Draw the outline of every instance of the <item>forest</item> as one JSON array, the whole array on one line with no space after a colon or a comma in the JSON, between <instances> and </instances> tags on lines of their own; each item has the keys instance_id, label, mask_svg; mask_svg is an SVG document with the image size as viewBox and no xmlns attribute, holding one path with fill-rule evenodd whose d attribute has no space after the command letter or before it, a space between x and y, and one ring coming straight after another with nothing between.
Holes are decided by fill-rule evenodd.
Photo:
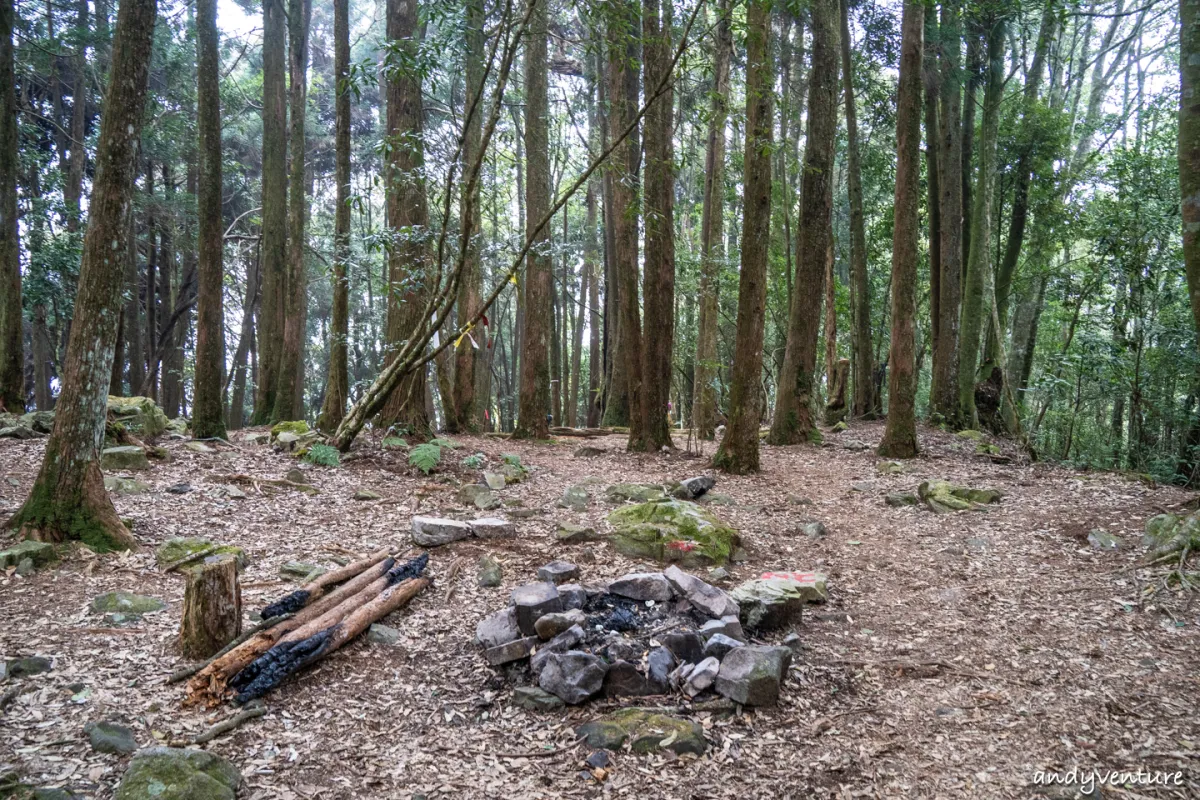
<instances>
[{"instance_id":1,"label":"forest","mask_svg":"<svg viewBox=\"0 0 1200 800\"><path fill-rule=\"evenodd\" d=\"M157 798L160 775L186 775L162 797L361 797L438 796L582 796L599 785L657 796L743 796L757 781L796 779L808 796L1012 796L1074 766L1195 768L1197 726L1181 709L1196 669L1200 440L1200 0L49 0L0 5L0 620L0 722L0 762L0 796ZM1195 772L1180 784L1122 782L1129 796L1194 797ZM351 729L369 743L359 764L336 756ZM380 706L355 693L362 683L389 687Z\"/></svg>"}]
</instances>

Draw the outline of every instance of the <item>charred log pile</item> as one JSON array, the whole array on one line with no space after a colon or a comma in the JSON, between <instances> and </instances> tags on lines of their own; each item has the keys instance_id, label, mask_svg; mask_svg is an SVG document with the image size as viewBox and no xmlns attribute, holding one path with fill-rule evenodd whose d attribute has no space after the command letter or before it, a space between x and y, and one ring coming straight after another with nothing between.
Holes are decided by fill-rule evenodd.
<instances>
[{"instance_id":1,"label":"charred log pile","mask_svg":"<svg viewBox=\"0 0 1200 800\"><path fill-rule=\"evenodd\" d=\"M263 619L279 619L275 625L265 626L237 645L220 653L190 677L184 704L215 705L229 698L240 705L264 695L290 677L345 645L378 620L407 604L410 600L430 585L431 579L422 576L428 563L427 553L400 563L384 550L321 576L263 609Z\"/></svg>"}]
</instances>

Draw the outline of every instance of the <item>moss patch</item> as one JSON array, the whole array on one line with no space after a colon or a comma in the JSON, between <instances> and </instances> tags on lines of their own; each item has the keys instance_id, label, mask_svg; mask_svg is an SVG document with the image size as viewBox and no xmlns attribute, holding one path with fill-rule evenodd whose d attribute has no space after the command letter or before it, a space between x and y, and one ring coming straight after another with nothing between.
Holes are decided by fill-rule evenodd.
<instances>
[{"instance_id":1,"label":"moss patch","mask_svg":"<svg viewBox=\"0 0 1200 800\"><path fill-rule=\"evenodd\" d=\"M616 750L628 742L633 752L643 754L669 749L677 754L701 754L708 748L700 724L682 718L658 713L648 709L627 708L580 726L576 731L578 736L585 738L589 747Z\"/></svg>"},{"instance_id":2,"label":"moss patch","mask_svg":"<svg viewBox=\"0 0 1200 800\"><path fill-rule=\"evenodd\" d=\"M918 495L934 511L940 513L976 509L983 505L999 503L1004 494L998 490L987 488L981 489L964 486L940 480L923 481L918 488Z\"/></svg>"},{"instance_id":3,"label":"moss patch","mask_svg":"<svg viewBox=\"0 0 1200 800\"><path fill-rule=\"evenodd\" d=\"M144 438L159 436L168 429L169 421L162 409L149 398L143 397L123 397L109 396L107 402L107 411L116 421L121 423L132 433Z\"/></svg>"},{"instance_id":4,"label":"moss patch","mask_svg":"<svg viewBox=\"0 0 1200 800\"><path fill-rule=\"evenodd\" d=\"M212 541L196 538L173 537L167 540L157 548L155 555L156 564L160 567L171 564L215 545ZM248 562L243 548L233 545L219 545L209 556L219 556L230 555L236 558L239 568L244 568Z\"/></svg>"},{"instance_id":5,"label":"moss patch","mask_svg":"<svg viewBox=\"0 0 1200 800\"><path fill-rule=\"evenodd\" d=\"M663 562L678 562L688 566L697 566L726 563L740 543L739 533L709 511L692 502L674 499L666 499L620 508L609 514L608 519L615 529L610 540L615 549L632 558L645 558Z\"/></svg>"}]
</instances>

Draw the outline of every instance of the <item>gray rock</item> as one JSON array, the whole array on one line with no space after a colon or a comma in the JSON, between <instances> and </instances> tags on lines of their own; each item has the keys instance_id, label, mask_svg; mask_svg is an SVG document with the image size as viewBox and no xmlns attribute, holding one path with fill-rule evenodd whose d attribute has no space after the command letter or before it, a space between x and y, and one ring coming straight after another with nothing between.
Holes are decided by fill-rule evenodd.
<instances>
[{"instance_id":1,"label":"gray rock","mask_svg":"<svg viewBox=\"0 0 1200 800\"><path fill-rule=\"evenodd\" d=\"M35 438L38 434L31 428L24 425L14 425L0 428L0 438L8 438L20 440L26 440Z\"/></svg>"},{"instance_id":2,"label":"gray rock","mask_svg":"<svg viewBox=\"0 0 1200 800\"><path fill-rule=\"evenodd\" d=\"M288 561L279 567L279 574L284 578L294 582L303 583L312 580L321 575L326 571L323 567L307 562L297 561Z\"/></svg>"},{"instance_id":3,"label":"gray rock","mask_svg":"<svg viewBox=\"0 0 1200 800\"><path fill-rule=\"evenodd\" d=\"M556 505L559 507L581 512L586 510L591 500L591 494L587 487L580 485L575 485L567 488L562 497Z\"/></svg>"},{"instance_id":4,"label":"gray rock","mask_svg":"<svg viewBox=\"0 0 1200 800\"><path fill-rule=\"evenodd\" d=\"M742 705L757 706L768 706L776 704L792 655L791 649L786 647L748 645L731 650L722 661L716 681L716 692Z\"/></svg>"},{"instance_id":5,"label":"gray rock","mask_svg":"<svg viewBox=\"0 0 1200 800\"><path fill-rule=\"evenodd\" d=\"M15 566L27 558L31 559L37 567L52 562L56 557L55 549L51 543L29 540L24 540L7 549L0 551L0 569L4 569L10 566Z\"/></svg>"},{"instance_id":6,"label":"gray rock","mask_svg":"<svg viewBox=\"0 0 1200 800\"><path fill-rule=\"evenodd\" d=\"M683 693L689 698L693 698L712 686L719 671L720 661L717 657L710 656L701 661L691 670L683 687Z\"/></svg>"},{"instance_id":7,"label":"gray rock","mask_svg":"<svg viewBox=\"0 0 1200 800\"><path fill-rule=\"evenodd\" d=\"M646 601L665 602L671 599L672 595L671 585L662 573L630 573L609 583L607 588L610 593L638 601Z\"/></svg>"},{"instance_id":8,"label":"gray rock","mask_svg":"<svg viewBox=\"0 0 1200 800\"><path fill-rule=\"evenodd\" d=\"M624 660L633 663L640 662L641 656L645 651L645 645L636 639L629 638L619 633L610 633L607 638L603 650L603 655L611 662Z\"/></svg>"},{"instance_id":9,"label":"gray rock","mask_svg":"<svg viewBox=\"0 0 1200 800\"><path fill-rule=\"evenodd\" d=\"M297 467L290 468L285 475L285 479L293 483L299 484L310 485L311 481L305 471Z\"/></svg>"},{"instance_id":10,"label":"gray rock","mask_svg":"<svg viewBox=\"0 0 1200 800\"><path fill-rule=\"evenodd\" d=\"M911 492L894 492L886 494L885 501L888 506L895 507L916 506L919 502L917 495Z\"/></svg>"},{"instance_id":11,"label":"gray rock","mask_svg":"<svg viewBox=\"0 0 1200 800\"><path fill-rule=\"evenodd\" d=\"M381 495L375 492L365 488L360 488L353 493L353 499L357 501L372 501L381 499Z\"/></svg>"},{"instance_id":12,"label":"gray rock","mask_svg":"<svg viewBox=\"0 0 1200 800\"><path fill-rule=\"evenodd\" d=\"M484 472L483 477L489 489L496 491L504 489L506 485L506 478L502 473L490 472Z\"/></svg>"},{"instance_id":13,"label":"gray rock","mask_svg":"<svg viewBox=\"0 0 1200 800\"><path fill-rule=\"evenodd\" d=\"M804 605L809 602L823 602L827 596L826 577L820 573L797 573L765 573L762 577L745 582L731 592L731 596L739 605L741 622L748 629L770 629L785 626L798 618Z\"/></svg>"},{"instance_id":14,"label":"gray rock","mask_svg":"<svg viewBox=\"0 0 1200 800\"><path fill-rule=\"evenodd\" d=\"M12 660L7 663L6 672L10 678L21 678L48 672L53 668L50 659L40 656L32 656Z\"/></svg>"},{"instance_id":15,"label":"gray rock","mask_svg":"<svg viewBox=\"0 0 1200 800\"><path fill-rule=\"evenodd\" d=\"M17 565L15 569L15 574L21 577L27 577L36 572L36 566L34 562L31 558L27 557L21 560Z\"/></svg>"},{"instance_id":16,"label":"gray rock","mask_svg":"<svg viewBox=\"0 0 1200 800\"><path fill-rule=\"evenodd\" d=\"M528 584L515 588L510 598L515 609L517 625L523 635L535 635L535 621L544 614L562 611L562 599L553 583L542 582Z\"/></svg>"},{"instance_id":17,"label":"gray rock","mask_svg":"<svg viewBox=\"0 0 1200 800\"><path fill-rule=\"evenodd\" d=\"M235 766L225 759L203 750L160 747L151 747L138 752L131 761L114 795L115 800L234 800L242 776Z\"/></svg>"},{"instance_id":18,"label":"gray rock","mask_svg":"<svg viewBox=\"0 0 1200 800\"><path fill-rule=\"evenodd\" d=\"M596 540L599 538L594 527L569 523L559 523L556 535L557 540L561 543L566 544L577 544Z\"/></svg>"},{"instance_id":19,"label":"gray rock","mask_svg":"<svg viewBox=\"0 0 1200 800\"><path fill-rule=\"evenodd\" d=\"M691 605L710 618L715 619L730 615L737 615L739 611L738 605L722 590L680 569L674 565L669 565L662 574L677 594L687 599Z\"/></svg>"},{"instance_id":20,"label":"gray rock","mask_svg":"<svg viewBox=\"0 0 1200 800\"><path fill-rule=\"evenodd\" d=\"M716 567L708 571L709 580L713 582L722 582L728 580L730 576L730 572L724 567Z\"/></svg>"},{"instance_id":21,"label":"gray rock","mask_svg":"<svg viewBox=\"0 0 1200 800\"><path fill-rule=\"evenodd\" d=\"M793 654L797 653L804 648L801 637L797 633L793 632L785 637L782 644L792 650Z\"/></svg>"},{"instance_id":22,"label":"gray rock","mask_svg":"<svg viewBox=\"0 0 1200 800\"><path fill-rule=\"evenodd\" d=\"M1120 549L1120 540L1103 529L1098 528L1089 532L1087 539L1092 548L1098 550L1110 550L1114 551Z\"/></svg>"},{"instance_id":23,"label":"gray rock","mask_svg":"<svg viewBox=\"0 0 1200 800\"><path fill-rule=\"evenodd\" d=\"M444 545L467 538L471 535L471 528L467 523L449 519L417 516L412 519L412 538L414 543L423 547L432 547Z\"/></svg>"},{"instance_id":24,"label":"gray rock","mask_svg":"<svg viewBox=\"0 0 1200 800\"><path fill-rule=\"evenodd\" d=\"M669 675L675 668L677 662L673 654L664 647L656 647L650 651L647 658L648 676L652 684L660 691L665 691L668 684Z\"/></svg>"},{"instance_id":25,"label":"gray rock","mask_svg":"<svg viewBox=\"0 0 1200 800\"><path fill-rule=\"evenodd\" d=\"M370 625L367 634L367 640L373 643L388 645L394 645L398 643L400 639L400 633L397 629L377 623Z\"/></svg>"},{"instance_id":26,"label":"gray rock","mask_svg":"<svg viewBox=\"0 0 1200 800\"><path fill-rule=\"evenodd\" d=\"M550 711L561 708L565 705L561 699L536 686L521 686L513 690L513 705L535 711Z\"/></svg>"},{"instance_id":27,"label":"gray rock","mask_svg":"<svg viewBox=\"0 0 1200 800\"><path fill-rule=\"evenodd\" d=\"M535 644L540 640L535 636L521 638L495 647L488 648L484 652L484 658L490 666L498 666L529 657Z\"/></svg>"},{"instance_id":28,"label":"gray rock","mask_svg":"<svg viewBox=\"0 0 1200 800\"><path fill-rule=\"evenodd\" d=\"M802 524L800 528L801 532L807 537L811 539L816 539L825 538L827 534L826 526L821 522L817 521L811 521Z\"/></svg>"},{"instance_id":29,"label":"gray rock","mask_svg":"<svg viewBox=\"0 0 1200 800\"><path fill-rule=\"evenodd\" d=\"M477 570L477 582L480 587L491 588L500 586L502 582L502 569L500 563L489 554L483 554L479 560Z\"/></svg>"},{"instance_id":30,"label":"gray rock","mask_svg":"<svg viewBox=\"0 0 1200 800\"><path fill-rule=\"evenodd\" d=\"M97 722L85 725L85 731L88 735L92 749L98 752L121 755L131 753L138 749L138 744L132 730L124 726L108 721Z\"/></svg>"},{"instance_id":31,"label":"gray rock","mask_svg":"<svg viewBox=\"0 0 1200 800\"><path fill-rule=\"evenodd\" d=\"M562 603L564 610L580 609L584 608L588 598L587 592L581 585L572 583L570 584L562 584L557 587Z\"/></svg>"},{"instance_id":32,"label":"gray rock","mask_svg":"<svg viewBox=\"0 0 1200 800\"><path fill-rule=\"evenodd\" d=\"M701 497L711 490L715 486L716 480L709 476L698 476L682 480L672 494L676 497L685 500L693 500Z\"/></svg>"},{"instance_id":33,"label":"gray rock","mask_svg":"<svg viewBox=\"0 0 1200 800\"><path fill-rule=\"evenodd\" d=\"M122 496L131 496L144 494L149 491L151 487L145 483L134 479L110 475L104 476L104 484L106 491Z\"/></svg>"},{"instance_id":34,"label":"gray rock","mask_svg":"<svg viewBox=\"0 0 1200 800\"><path fill-rule=\"evenodd\" d=\"M579 578L579 569L575 564L561 560L555 560L538 569L538 576L539 580L557 585Z\"/></svg>"},{"instance_id":35,"label":"gray rock","mask_svg":"<svg viewBox=\"0 0 1200 800\"><path fill-rule=\"evenodd\" d=\"M90 606L92 613L107 613L142 614L155 612L166 608L166 604L162 601L155 598L119 591L115 591L102 594L94 598Z\"/></svg>"},{"instance_id":36,"label":"gray rock","mask_svg":"<svg viewBox=\"0 0 1200 800\"><path fill-rule=\"evenodd\" d=\"M573 456L576 458L590 458L602 455L606 452L604 449L586 445L578 448L574 451Z\"/></svg>"},{"instance_id":37,"label":"gray rock","mask_svg":"<svg viewBox=\"0 0 1200 800\"><path fill-rule=\"evenodd\" d=\"M716 620L710 620L703 625L699 632L702 638L709 638L717 634L721 634L735 640L745 642L746 638L739 619L731 616Z\"/></svg>"},{"instance_id":38,"label":"gray rock","mask_svg":"<svg viewBox=\"0 0 1200 800\"><path fill-rule=\"evenodd\" d=\"M732 638L722 633L716 633L708 639L704 647L704 655L707 657L714 657L719 660L724 658L727 653L734 648L744 646L744 642Z\"/></svg>"},{"instance_id":39,"label":"gray rock","mask_svg":"<svg viewBox=\"0 0 1200 800\"><path fill-rule=\"evenodd\" d=\"M567 611L544 614L535 622L535 631L541 640L550 640L567 630L573 626L586 624L586 617L581 610L576 609Z\"/></svg>"},{"instance_id":40,"label":"gray rock","mask_svg":"<svg viewBox=\"0 0 1200 800\"><path fill-rule=\"evenodd\" d=\"M689 631L674 631L660 637L661 644L671 652L680 663L697 663L703 659L704 644L699 634Z\"/></svg>"},{"instance_id":41,"label":"gray rock","mask_svg":"<svg viewBox=\"0 0 1200 800\"><path fill-rule=\"evenodd\" d=\"M538 677L539 687L572 705L579 704L601 691L606 671L604 662L594 655L580 651L569 651L565 653L552 653L547 656Z\"/></svg>"},{"instance_id":42,"label":"gray rock","mask_svg":"<svg viewBox=\"0 0 1200 800\"><path fill-rule=\"evenodd\" d=\"M100 464L102 469L106 471L139 470L150 470L150 465L143 448L136 446L121 446L102 449Z\"/></svg>"},{"instance_id":43,"label":"gray rock","mask_svg":"<svg viewBox=\"0 0 1200 800\"><path fill-rule=\"evenodd\" d=\"M497 508L502 505L502 501L497 497L486 487L480 487L484 490L477 493L474 498L474 505L481 510L489 510Z\"/></svg>"},{"instance_id":44,"label":"gray rock","mask_svg":"<svg viewBox=\"0 0 1200 800\"><path fill-rule=\"evenodd\" d=\"M516 640L521 637L521 633L517 626L515 609L510 607L498 611L486 617L477 624L475 640L476 644L486 648L494 648Z\"/></svg>"},{"instance_id":45,"label":"gray rock","mask_svg":"<svg viewBox=\"0 0 1200 800\"><path fill-rule=\"evenodd\" d=\"M482 518L473 520L468 523L471 531L476 537L484 539L499 538L513 538L518 534L515 524L509 521L497 518Z\"/></svg>"},{"instance_id":46,"label":"gray rock","mask_svg":"<svg viewBox=\"0 0 1200 800\"><path fill-rule=\"evenodd\" d=\"M546 662L546 660L551 654L568 652L573 649L583 641L585 633L581 626L575 625L548 641L539 645L536 652L532 656L530 665L531 673L535 676L539 675Z\"/></svg>"},{"instance_id":47,"label":"gray rock","mask_svg":"<svg viewBox=\"0 0 1200 800\"><path fill-rule=\"evenodd\" d=\"M650 681L637 669L635 665L627 661L620 660L611 664L604 678L602 690L604 697L642 696L658 694L661 690Z\"/></svg>"}]
</instances>

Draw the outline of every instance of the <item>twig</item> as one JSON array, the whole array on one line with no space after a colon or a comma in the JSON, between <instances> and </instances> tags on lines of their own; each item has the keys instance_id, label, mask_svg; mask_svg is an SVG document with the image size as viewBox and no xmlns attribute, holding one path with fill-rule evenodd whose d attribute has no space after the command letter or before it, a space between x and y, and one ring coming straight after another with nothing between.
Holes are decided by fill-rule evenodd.
<instances>
[{"instance_id":1,"label":"twig","mask_svg":"<svg viewBox=\"0 0 1200 800\"><path fill-rule=\"evenodd\" d=\"M71 633L99 634L100 635L131 635L141 633L145 629L139 628L94 627L69 629Z\"/></svg>"},{"instance_id":2,"label":"twig","mask_svg":"<svg viewBox=\"0 0 1200 800\"><path fill-rule=\"evenodd\" d=\"M248 708L225 720L216 724L193 738L192 744L202 744L212 740L239 727L249 720L264 716L268 710L266 706L261 705Z\"/></svg>"},{"instance_id":3,"label":"twig","mask_svg":"<svg viewBox=\"0 0 1200 800\"><path fill-rule=\"evenodd\" d=\"M222 649L205 661L192 666L178 670L170 675L166 682L167 685L175 684L189 678L222 656L226 654L256 634L272 627L291 618L293 614L288 613L275 616L261 621L256 625L245 631Z\"/></svg>"},{"instance_id":4,"label":"twig","mask_svg":"<svg viewBox=\"0 0 1200 800\"><path fill-rule=\"evenodd\" d=\"M166 566L163 570L164 573L169 573L185 565L204 558L220 549L221 545L211 545L175 561Z\"/></svg>"}]
</instances>

